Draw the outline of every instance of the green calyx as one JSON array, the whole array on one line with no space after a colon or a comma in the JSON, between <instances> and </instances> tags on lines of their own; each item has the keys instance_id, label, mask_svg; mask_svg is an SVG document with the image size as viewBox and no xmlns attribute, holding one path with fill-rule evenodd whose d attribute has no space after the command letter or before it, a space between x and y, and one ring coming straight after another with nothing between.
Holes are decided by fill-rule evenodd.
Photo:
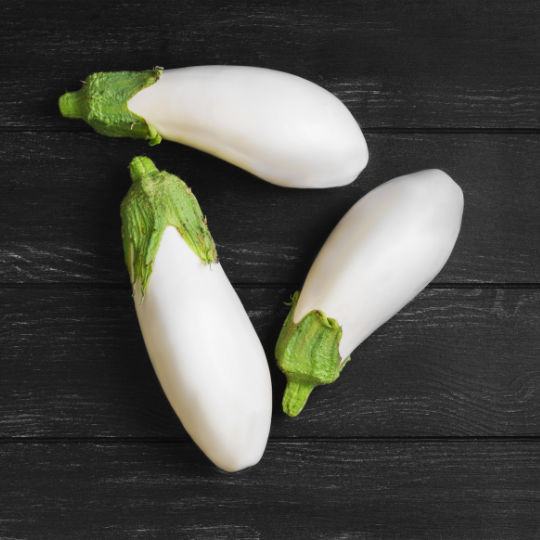
<instances>
[{"instance_id":1,"label":"green calyx","mask_svg":"<svg viewBox=\"0 0 540 540\"><path fill-rule=\"evenodd\" d=\"M337 321L327 317L322 311L316 310L310 312L296 325L293 320L294 313L299 297L299 291L292 296L291 310L284 324L277 343L275 353L278 366L287 378L287 385L282 402L284 412L290 416L295 417L302 411L312 390L317 386L334 382L339 376L341 371L350 358L342 362L339 353L339 345L342 335L342 330Z\"/></svg>"},{"instance_id":2,"label":"green calyx","mask_svg":"<svg viewBox=\"0 0 540 540\"><path fill-rule=\"evenodd\" d=\"M88 76L79 91L64 94L59 100L59 105L62 115L68 118L83 119L101 134L114 137L130 137L136 139L148 139L151 146L161 143L161 137L153 127L148 125L144 119L128 110L128 101L141 90L157 82L163 72L163 68L157 67L151 70L136 72L120 72L96 73Z\"/></svg>"},{"instance_id":3,"label":"green calyx","mask_svg":"<svg viewBox=\"0 0 540 540\"><path fill-rule=\"evenodd\" d=\"M148 157L135 157L130 164L130 172L133 183L128 193L121 203L122 233L125 260L133 286L138 279L141 283L141 292L143 296L150 277L163 234L167 226L175 227L189 246L204 264L217 263L217 254L216 247L208 228L206 219L201 210L197 200L188 186L177 177L164 171L160 172Z\"/></svg>"}]
</instances>

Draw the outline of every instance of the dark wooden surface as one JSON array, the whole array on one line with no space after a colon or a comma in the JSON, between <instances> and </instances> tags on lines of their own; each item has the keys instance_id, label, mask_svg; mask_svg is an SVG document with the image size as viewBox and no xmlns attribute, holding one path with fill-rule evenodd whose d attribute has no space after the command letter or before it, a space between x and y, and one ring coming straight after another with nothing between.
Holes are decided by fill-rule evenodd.
<instances>
[{"instance_id":1,"label":"dark wooden surface","mask_svg":"<svg viewBox=\"0 0 540 540\"><path fill-rule=\"evenodd\" d=\"M37 537L49 540L60 538L100 539L135 538L184 538L202 540L249 540L268 538L308 540L330 538L361 540L365 538L445 538L459 540L477 540L534 538L538 531L538 519L531 509L539 506L540 457L537 443L522 439L519 445L502 441L416 441L412 442L362 441L271 441L259 466L234 475L221 472L207 464L193 445L171 442L113 442L11 443L0 445L0 458L3 464L2 485L2 511L11 518L5 529L19 529L16 538Z\"/></svg>"},{"instance_id":2,"label":"dark wooden surface","mask_svg":"<svg viewBox=\"0 0 540 540\"><path fill-rule=\"evenodd\" d=\"M336 383L316 389L302 414L294 420L282 414L280 404L286 380L271 361L274 395L273 436L281 438L329 437L540 436L540 371L536 351L540 350L540 289L438 289L427 289L353 353L353 358ZM0 301L4 307L1 342L4 353L0 383L0 408L5 416L0 424L0 437L187 437L160 388L147 356L134 313L130 289L74 287L0 288ZM282 322L289 311L283 303L294 289L241 287L237 290L255 325L270 361ZM50 384L44 384L43 377L49 378Z\"/></svg>"},{"instance_id":3,"label":"dark wooden surface","mask_svg":"<svg viewBox=\"0 0 540 540\"><path fill-rule=\"evenodd\" d=\"M143 153L152 156L160 168L174 171L192 187L209 221L225 269L233 283L301 283L322 243L346 211L367 192L383 182L399 175L433 167L445 170L461 185L465 195L465 211L462 231L452 257L435 281L439 283L540 283L540 149L537 136L532 134L412 134L408 133L368 134L367 139L371 155L368 167L358 180L349 186L327 190L290 190L266 183L231 165L197 151L166 141L151 150L145 142L99 137L94 133L0 132L0 158L4 166L4 189L0 207L0 230L9 231L0 247L0 278L3 282L106 283L126 284L126 275L120 237L119 204L131 184L126 165L134 155Z\"/></svg>"},{"instance_id":4,"label":"dark wooden surface","mask_svg":"<svg viewBox=\"0 0 540 540\"><path fill-rule=\"evenodd\" d=\"M28 1L3 0L0 4L0 167L0 539L223 539L376 540L381 539L540 540L540 29L540 3L530 0L508 2L395 0L268 2L184 0L118 2ZM270 443L260 465L237 474L224 474L211 465L190 440L165 399L148 360L136 320L121 251L119 205L130 184L126 166L137 153L151 156L159 167L179 175L193 188L209 221L223 265L255 325L269 358L275 401ZM157 64L167 68L206 64L254 65L288 71L318 83L343 99L365 131L371 155L368 167L353 185L333 190L288 190L267 184L216 158L169 142L150 149L144 142L101 138L83 124L60 117L57 98L94 71L145 69ZM434 166L446 170L462 187L466 198L463 229L450 262L428 288L359 348L336 384L317 389L298 419L287 418L279 408L285 380L273 363L273 347L287 310L283 303L302 282L317 251L346 210L371 189L395 176Z\"/></svg>"}]
</instances>

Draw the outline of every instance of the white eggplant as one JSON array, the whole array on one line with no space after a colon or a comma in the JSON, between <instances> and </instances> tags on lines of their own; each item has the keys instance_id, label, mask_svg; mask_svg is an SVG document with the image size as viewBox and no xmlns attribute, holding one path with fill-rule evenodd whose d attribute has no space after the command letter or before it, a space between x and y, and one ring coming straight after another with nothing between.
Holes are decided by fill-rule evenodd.
<instances>
[{"instance_id":1,"label":"white eggplant","mask_svg":"<svg viewBox=\"0 0 540 540\"><path fill-rule=\"evenodd\" d=\"M190 436L213 463L225 471L233 472L254 465L261 459L269 434L272 404L271 384L268 366L264 351L247 314L216 257L215 246L197 202L190 189L178 178L165 172L159 172L148 158L135 158L130 165L133 185L122 204L123 239L127 265L130 270L138 319L150 359L167 398Z\"/></svg>"},{"instance_id":2,"label":"white eggplant","mask_svg":"<svg viewBox=\"0 0 540 540\"><path fill-rule=\"evenodd\" d=\"M62 114L67 117L84 119L100 133L111 136L123 136L148 139L151 145L159 143L162 138L188 145L223 159L267 181L284 187L307 188L337 187L353 182L369 161L367 146L359 125L344 104L332 94L314 83L288 73L268 69L240 66L198 66L164 71L160 67L150 71L99 73L89 76L81 90L61 96L59 104Z\"/></svg>"},{"instance_id":3,"label":"white eggplant","mask_svg":"<svg viewBox=\"0 0 540 540\"><path fill-rule=\"evenodd\" d=\"M354 350L372 333L400 310L431 282L448 260L459 234L463 210L463 195L459 186L441 170L426 170L391 180L371 191L353 206L334 229L312 265L300 294L294 294L291 310L280 335L276 348L276 359L281 370L286 374L288 382L283 401L284 411L292 417L300 413L315 385L332 383L338 376Z\"/></svg>"}]
</instances>

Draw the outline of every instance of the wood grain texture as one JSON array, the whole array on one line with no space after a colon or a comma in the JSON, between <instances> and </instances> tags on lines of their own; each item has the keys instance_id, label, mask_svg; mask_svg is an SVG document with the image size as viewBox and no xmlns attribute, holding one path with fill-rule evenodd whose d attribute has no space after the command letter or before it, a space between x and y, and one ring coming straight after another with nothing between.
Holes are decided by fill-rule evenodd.
<instances>
[{"instance_id":1,"label":"wood grain texture","mask_svg":"<svg viewBox=\"0 0 540 540\"><path fill-rule=\"evenodd\" d=\"M540 69L540 3L533 0L478 2L467 0L272 1L162 0L154 2L3 0L0 7L0 164L0 540L188 539L193 540L539 540L540 534L540 318ZM234 476L216 470L192 443L165 399L147 356L134 311L121 251L119 205L130 184L126 167L133 156L150 155L159 167L181 176L192 187L208 217L224 267L236 287L268 354L275 402L271 438L261 464ZM269 185L222 161L170 142L151 149L141 141L115 140L95 135L84 123L61 118L56 100L92 72L206 64L253 65L291 72L321 85L341 99L366 131L371 163L353 186L323 191L287 190ZM319 248L344 213L363 195L387 179L426 168L443 168L464 188L466 205L462 232L451 259L433 285L359 347L337 383L316 390L298 419L286 418L279 406L286 381L273 362L273 349L287 310L283 303L304 278Z\"/></svg>"},{"instance_id":2,"label":"wood grain texture","mask_svg":"<svg viewBox=\"0 0 540 540\"><path fill-rule=\"evenodd\" d=\"M520 540L537 538L540 501L540 445L539 441L353 442L270 443L260 465L241 473L227 474L214 469L192 444L0 444L0 458L3 465L0 499L0 537L51 540L73 539L172 538L203 540L250 540L270 538L306 540L363 539Z\"/></svg>"},{"instance_id":3,"label":"wood grain texture","mask_svg":"<svg viewBox=\"0 0 540 540\"><path fill-rule=\"evenodd\" d=\"M461 0L455 2L415 0L405 3L382 0L342 1L331 4L323 0L289 2L282 0L255 5L245 0L224 3L211 0L109 2L102 0L84 3L64 0L53 2L3 0L0 39L4 69L10 76L0 79L0 125L5 128L82 129L82 124L60 118L55 103L63 92L80 88L80 80L96 71L143 70L159 64L168 68L210 64L252 65L290 72L320 84L343 100L363 127L424 127L540 128L540 45L536 35L540 21L540 5L533 0L482 3ZM30 14L35 24L27 22Z\"/></svg>"},{"instance_id":4,"label":"wood grain texture","mask_svg":"<svg viewBox=\"0 0 540 540\"><path fill-rule=\"evenodd\" d=\"M286 379L275 366L273 350L288 308L282 304L293 290L240 288L239 293L267 352L273 384L274 410L271 437L277 437L514 436L540 436L540 291L488 289L458 290L427 290L358 348L337 382L315 390L301 415L293 420L283 413L280 406ZM188 437L165 398L152 369L138 327L129 289L5 289L0 289L1 320L0 437Z\"/></svg>"},{"instance_id":5,"label":"wood grain texture","mask_svg":"<svg viewBox=\"0 0 540 540\"><path fill-rule=\"evenodd\" d=\"M96 134L40 133L0 134L0 160L3 164L2 194L0 204L0 283L78 282L126 283L120 234L119 204L131 184L126 166L136 154L150 155L159 168L177 174L192 187L209 221L210 229L218 245L219 256L231 280L236 283L302 283L314 258L330 232L348 209L369 190L396 176L428 168L440 168L449 173L465 192L465 212L462 230L453 254L436 281L466 283L497 282L540 283L540 200L539 196L540 135L426 134L372 134L367 137L371 158L367 168L352 185L330 190L302 190L286 189L266 183L227 163L178 144L166 143L151 149L142 141L107 139Z\"/></svg>"}]
</instances>

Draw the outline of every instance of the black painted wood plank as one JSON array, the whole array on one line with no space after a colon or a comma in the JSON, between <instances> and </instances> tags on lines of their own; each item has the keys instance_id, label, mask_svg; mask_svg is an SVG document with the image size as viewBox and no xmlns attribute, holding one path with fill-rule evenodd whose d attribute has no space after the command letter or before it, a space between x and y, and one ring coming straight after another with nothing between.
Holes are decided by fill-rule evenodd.
<instances>
[{"instance_id":1,"label":"black painted wood plank","mask_svg":"<svg viewBox=\"0 0 540 540\"><path fill-rule=\"evenodd\" d=\"M540 290L519 289L427 290L359 347L337 382L315 389L304 411L295 420L285 416L280 407L286 379L274 364L273 350L288 309L283 303L293 290L240 288L239 293L267 352L274 391L274 412L271 437L517 436L540 436ZM147 437L186 438L186 434L161 391L144 348L129 290L103 289L0 288L0 349L2 353L0 384L0 437Z\"/></svg>"},{"instance_id":2,"label":"black painted wood plank","mask_svg":"<svg viewBox=\"0 0 540 540\"><path fill-rule=\"evenodd\" d=\"M215 470L192 444L1 444L2 486L0 493L0 535L4 538L23 538L31 540L150 538L187 538L199 540L310 539L365 539L518 540L538 538L540 498L540 441L509 441L388 442L384 441L270 443L260 465L241 473L227 474Z\"/></svg>"},{"instance_id":3,"label":"black painted wood plank","mask_svg":"<svg viewBox=\"0 0 540 540\"><path fill-rule=\"evenodd\" d=\"M3 0L0 37L4 75L0 81L0 125L5 128L32 127L77 130L83 126L61 118L56 109L56 100L64 91L79 89L81 79L96 71L148 69L156 64L169 68L209 64L253 65L287 71L316 82L342 98L363 127L433 127L540 128L540 46L537 37L540 20L540 5L533 0L493 1L488 4L463 0L453 2L416 0L405 3L380 0L326 2L322 0L291 2L285 0L256 4L243 0L224 3L211 0L162 0L158 2L124 2L59 0L55 2Z\"/></svg>"},{"instance_id":4,"label":"black painted wood plank","mask_svg":"<svg viewBox=\"0 0 540 540\"><path fill-rule=\"evenodd\" d=\"M144 142L108 139L92 134L19 133L0 136L0 161L3 165L0 205L0 283L87 282L127 284L120 237L119 205L130 184L127 166L132 157L140 153L150 155L158 166L182 177L193 189L208 219L222 262L232 281L238 283L301 283L318 251L333 228L348 209L368 191L393 177L427 168L441 168L450 174L465 191L465 211L462 232L451 258L435 282L505 282L540 283L540 182L540 135L422 134L373 134L368 136L371 158L367 168L352 185L330 190L298 190L281 188L264 182L233 166L207 155L174 143L166 143L151 149Z\"/></svg>"}]
</instances>

